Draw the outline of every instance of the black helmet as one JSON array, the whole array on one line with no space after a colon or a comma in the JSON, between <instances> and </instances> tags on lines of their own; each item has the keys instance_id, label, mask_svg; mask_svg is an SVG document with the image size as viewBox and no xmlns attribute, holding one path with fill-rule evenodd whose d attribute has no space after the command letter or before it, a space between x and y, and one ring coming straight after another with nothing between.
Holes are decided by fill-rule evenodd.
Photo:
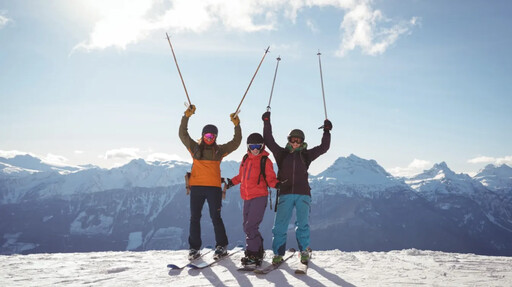
<instances>
[{"instance_id":1,"label":"black helmet","mask_svg":"<svg viewBox=\"0 0 512 287\"><path fill-rule=\"evenodd\" d=\"M205 126L204 127L202 131L202 135L204 135L208 133L212 133L216 135L218 135L218 130L216 126L211 124L209 124Z\"/></svg>"},{"instance_id":2,"label":"black helmet","mask_svg":"<svg viewBox=\"0 0 512 287\"><path fill-rule=\"evenodd\" d=\"M264 143L264 140L262 135L258 133L253 133L249 135L247 139L247 144L253 144Z\"/></svg>"}]
</instances>

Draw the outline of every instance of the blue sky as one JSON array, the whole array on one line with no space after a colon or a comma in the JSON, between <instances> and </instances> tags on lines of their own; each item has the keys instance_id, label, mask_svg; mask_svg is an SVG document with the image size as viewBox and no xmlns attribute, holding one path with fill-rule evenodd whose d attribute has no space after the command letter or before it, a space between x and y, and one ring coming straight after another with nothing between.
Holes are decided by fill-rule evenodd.
<instances>
[{"instance_id":1,"label":"blue sky","mask_svg":"<svg viewBox=\"0 0 512 287\"><path fill-rule=\"evenodd\" d=\"M262 130L261 116L268 103L277 56L281 58L271 106L275 138L284 146L289 130L302 128L309 146L319 145L322 132L317 128L323 123L324 115L317 52L322 51L322 64L328 116L334 125L331 149L310 167L313 175L327 168L338 157L353 154L376 161L394 175L411 175L444 160L456 172L474 173L489 163L512 165L512 106L511 87L512 61L509 50L512 43L511 3L507 1L350 0L268 1L196 1L190 0L92 1L10 1L0 0L0 157L27 152L51 162L72 165L92 163L104 167L116 166L138 157L149 160L164 159L190 159L177 134L186 99L165 35L169 32L192 103L198 107L190 121L189 132L198 138L204 124L211 123L219 127L219 142L227 142L234 131L228 115L235 111L267 46L271 48L243 103L240 115L244 137ZM240 160L246 149L242 146L226 159Z\"/></svg>"}]
</instances>

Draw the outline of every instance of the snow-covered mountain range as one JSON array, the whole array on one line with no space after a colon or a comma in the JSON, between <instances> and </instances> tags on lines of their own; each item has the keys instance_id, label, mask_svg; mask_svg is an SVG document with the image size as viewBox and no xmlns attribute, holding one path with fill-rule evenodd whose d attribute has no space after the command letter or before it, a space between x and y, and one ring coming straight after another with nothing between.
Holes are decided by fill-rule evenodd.
<instances>
[{"instance_id":1,"label":"snow-covered mountain range","mask_svg":"<svg viewBox=\"0 0 512 287\"><path fill-rule=\"evenodd\" d=\"M474 177L464 174L456 174L443 162L411 178L395 178L376 162L352 155L338 158L330 167L316 176L310 176L313 200L311 219L312 249L339 249L345 251L385 251L408 248L496 255L512 255L512 168L506 165L498 166L488 165ZM177 161L161 162L149 162L139 159L117 168L105 169L94 166L53 166L29 155L17 156L13 158L0 158L0 254L121 250L148 250L188 248L188 198L185 192L184 175L190 168L190 163ZM234 244L244 239L241 223L241 202L238 186L229 190L223 205L223 216L230 241ZM270 247L274 211L268 210L261 227L266 247ZM213 231L205 207L203 214L203 243L214 244ZM221 164L223 177L232 177L238 173L239 162L227 161ZM289 246L296 246L292 225L289 234ZM275 203L275 191L271 200Z\"/></svg>"}]
</instances>

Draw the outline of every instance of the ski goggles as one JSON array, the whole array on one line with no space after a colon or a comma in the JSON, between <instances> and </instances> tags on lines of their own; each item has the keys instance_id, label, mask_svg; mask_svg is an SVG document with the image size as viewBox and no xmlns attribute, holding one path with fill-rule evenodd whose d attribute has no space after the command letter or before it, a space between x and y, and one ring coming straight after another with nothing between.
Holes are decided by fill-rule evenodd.
<instances>
[{"instance_id":1,"label":"ski goggles","mask_svg":"<svg viewBox=\"0 0 512 287\"><path fill-rule=\"evenodd\" d=\"M289 143L294 143L301 144L303 140L301 138L295 137L290 137L289 139Z\"/></svg>"},{"instance_id":2,"label":"ski goggles","mask_svg":"<svg viewBox=\"0 0 512 287\"><path fill-rule=\"evenodd\" d=\"M253 150L255 149L259 150L262 149L262 148L264 144L262 143L258 143L260 144L248 144L247 146L249 150Z\"/></svg>"},{"instance_id":3,"label":"ski goggles","mask_svg":"<svg viewBox=\"0 0 512 287\"><path fill-rule=\"evenodd\" d=\"M216 139L216 135L212 133L207 133L203 135L203 139L205 143L209 145L213 143L215 140Z\"/></svg>"}]
</instances>

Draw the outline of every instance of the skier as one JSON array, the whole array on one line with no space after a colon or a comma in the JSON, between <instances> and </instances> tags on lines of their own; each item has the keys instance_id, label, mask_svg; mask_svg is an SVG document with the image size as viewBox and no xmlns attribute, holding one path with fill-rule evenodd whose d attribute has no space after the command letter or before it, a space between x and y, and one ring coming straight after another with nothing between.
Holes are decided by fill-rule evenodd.
<instances>
[{"instance_id":1,"label":"skier","mask_svg":"<svg viewBox=\"0 0 512 287\"><path fill-rule=\"evenodd\" d=\"M305 141L305 135L301 130L297 129L292 130L288 136L288 142L285 148L281 147L276 143L272 134L272 127L270 121L270 112L268 111L261 115L264 123L264 142L273 154L278 166L278 178L281 183L279 193L276 213L273 230L273 240L272 247L274 255L272 263L276 265L282 262L286 247L287 231L294 207L296 211L296 237L301 254L301 262L305 264L309 261L310 253L310 238L309 219L311 199L311 194L308 179L308 170L310 163L328 150L330 146L332 124L327 118L324 122L323 131L323 136L320 145L308 150Z\"/></svg>"},{"instance_id":2,"label":"skier","mask_svg":"<svg viewBox=\"0 0 512 287\"><path fill-rule=\"evenodd\" d=\"M252 133L247 139L247 153L244 157L240 166L238 175L228 180L228 188L241 183L240 194L244 202L243 207L243 229L246 235L246 245L245 256L241 260L243 266L251 268L255 268L261 265L264 253L263 243L263 239L259 231L259 226L263 219L267 204L268 190L268 186L278 188L279 182L276 177L271 160L268 158L269 154L265 149L264 140L262 135L258 133Z\"/></svg>"},{"instance_id":3,"label":"skier","mask_svg":"<svg viewBox=\"0 0 512 287\"><path fill-rule=\"evenodd\" d=\"M216 246L214 257L216 259L227 255L227 250L228 240L221 215L222 197L220 164L223 158L238 148L242 139L240 123L239 117L234 113L229 116L234 125L234 138L226 144L218 145L216 141L218 133L217 127L209 124L203 127L201 139L197 142L191 138L188 132L188 124L189 118L195 113L196 107L191 104L186 110L181 120L179 131L179 137L192 156L193 162L189 180L190 190L190 209L191 213L189 235L189 259L192 260L200 256L200 249L202 244L200 223L201 213L205 200L208 202L210 216L212 220L215 234Z\"/></svg>"}]
</instances>

